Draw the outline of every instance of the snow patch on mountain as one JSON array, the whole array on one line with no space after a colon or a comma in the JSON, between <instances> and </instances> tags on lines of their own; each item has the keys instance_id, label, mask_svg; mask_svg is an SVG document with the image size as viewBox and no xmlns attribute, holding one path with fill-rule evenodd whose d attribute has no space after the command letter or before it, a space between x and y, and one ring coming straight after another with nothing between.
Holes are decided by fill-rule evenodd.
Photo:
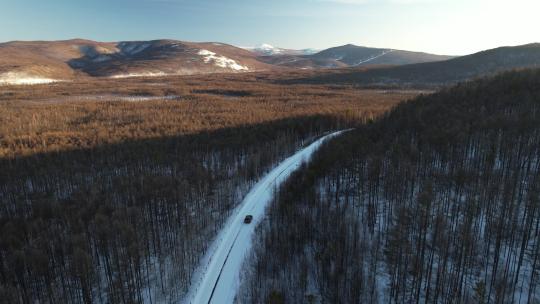
<instances>
[{"instance_id":1,"label":"snow patch on mountain","mask_svg":"<svg viewBox=\"0 0 540 304\"><path fill-rule=\"evenodd\" d=\"M312 49L310 48L298 50L279 48L266 43L253 47L243 47L244 49L260 54L269 56L282 55L310 55L314 54L318 52L318 50Z\"/></svg>"},{"instance_id":2,"label":"snow patch on mountain","mask_svg":"<svg viewBox=\"0 0 540 304\"><path fill-rule=\"evenodd\" d=\"M209 63L212 62L217 66L223 68L228 68L237 71L246 71L250 69L246 66L244 66L239 64L234 60L224 56L220 56L213 52L208 50L203 49L199 50L198 55L202 56L205 63Z\"/></svg>"},{"instance_id":3,"label":"snow patch on mountain","mask_svg":"<svg viewBox=\"0 0 540 304\"><path fill-rule=\"evenodd\" d=\"M277 55L283 53L283 50L279 48L277 48L269 44L261 44L260 46L256 47L255 48L256 51L270 55Z\"/></svg>"},{"instance_id":4,"label":"snow patch on mountain","mask_svg":"<svg viewBox=\"0 0 540 304\"><path fill-rule=\"evenodd\" d=\"M385 55L394 51L394 50L389 49L391 50L385 50L380 53L381 54L375 55L373 56L359 61L352 65L354 66L358 66L368 62L372 61Z\"/></svg>"},{"instance_id":5,"label":"snow patch on mountain","mask_svg":"<svg viewBox=\"0 0 540 304\"><path fill-rule=\"evenodd\" d=\"M55 79L32 75L22 72L8 72L0 74L0 85L28 85L43 84L47 84L62 81L62 80Z\"/></svg>"},{"instance_id":6,"label":"snow patch on mountain","mask_svg":"<svg viewBox=\"0 0 540 304\"><path fill-rule=\"evenodd\" d=\"M149 43L137 43L135 42L131 43L127 42L123 42L119 44L119 46L124 54L125 53L129 55L134 55L140 53L152 45Z\"/></svg>"}]
</instances>

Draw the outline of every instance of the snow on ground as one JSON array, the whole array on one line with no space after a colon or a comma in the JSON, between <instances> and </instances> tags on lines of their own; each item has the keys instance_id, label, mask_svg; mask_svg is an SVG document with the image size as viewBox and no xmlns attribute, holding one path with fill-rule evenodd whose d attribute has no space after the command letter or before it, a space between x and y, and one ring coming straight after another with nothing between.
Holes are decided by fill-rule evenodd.
<instances>
[{"instance_id":1,"label":"snow on ground","mask_svg":"<svg viewBox=\"0 0 540 304\"><path fill-rule=\"evenodd\" d=\"M257 224L263 219L266 208L272 198L275 189L289 177L304 161L308 161L312 155L321 145L325 140L338 135L345 131L340 131L325 136L285 160L271 171L256 184L245 197L243 201L235 211L216 238L193 277L192 285L183 302L196 304L205 303L233 303L240 282L240 273L244 259L250 251L252 239ZM253 216L252 224L244 224L244 217L249 214Z\"/></svg>"},{"instance_id":2,"label":"snow on ground","mask_svg":"<svg viewBox=\"0 0 540 304\"><path fill-rule=\"evenodd\" d=\"M93 95L79 95L59 97L37 99L41 102L53 103L68 102L90 101L111 102L136 102L159 101L183 101L182 97L178 95L152 96L132 95L105 94L101 95Z\"/></svg>"},{"instance_id":3,"label":"snow on ground","mask_svg":"<svg viewBox=\"0 0 540 304\"><path fill-rule=\"evenodd\" d=\"M121 47L122 52L130 55L134 55L143 51L152 45L149 43L128 42L123 42L119 44L120 49Z\"/></svg>"},{"instance_id":4,"label":"snow on ground","mask_svg":"<svg viewBox=\"0 0 540 304\"><path fill-rule=\"evenodd\" d=\"M269 44L264 43L254 47L240 47L240 48L254 52L261 53L261 54L271 56L287 54L296 55L311 55L319 52L319 50L310 48L302 49L298 50L286 49L275 47Z\"/></svg>"},{"instance_id":5,"label":"snow on ground","mask_svg":"<svg viewBox=\"0 0 540 304\"><path fill-rule=\"evenodd\" d=\"M7 72L0 75L0 85L26 85L43 84L47 84L62 81L62 80L55 79L42 77L40 76L32 75L22 72Z\"/></svg>"},{"instance_id":6,"label":"snow on ground","mask_svg":"<svg viewBox=\"0 0 540 304\"><path fill-rule=\"evenodd\" d=\"M118 101L135 102L156 101L160 101L181 100L181 96L177 95L153 96L124 95L106 94L104 95L88 95L70 96L63 98L56 98L46 101Z\"/></svg>"},{"instance_id":7,"label":"snow on ground","mask_svg":"<svg viewBox=\"0 0 540 304\"><path fill-rule=\"evenodd\" d=\"M262 44L259 46L254 48L254 50L270 55L278 55L284 52L283 51L283 50L279 48L277 48L271 45L267 44Z\"/></svg>"},{"instance_id":8,"label":"snow on ground","mask_svg":"<svg viewBox=\"0 0 540 304\"><path fill-rule=\"evenodd\" d=\"M152 101L161 100L176 100L180 99L180 96L174 95L168 95L166 96L113 96L112 99L115 100L134 102Z\"/></svg>"},{"instance_id":9,"label":"snow on ground","mask_svg":"<svg viewBox=\"0 0 540 304\"><path fill-rule=\"evenodd\" d=\"M198 55L202 56L204 58L204 62L207 63L213 62L216 66L223 68L227 68L238 71L246 71L250 69L246 66L243 66L239 64L234 60L224 56L217 56L216 53L210 51L208 50L203 49L199 50Z\"/></svg>"},{"instance_id":10,"label":"snow on ground","mask_svg":"<svg viewBox=\"0 0 540 304\"><path fill-rule=\"evenodd\" d=\"M240 47L240 48L254 52L263 53L261 54L268 55L280 55L283 51L282 49L278 48L277 48L269 44L263 43L263 44L253 47Z\"/></svg>"},{"instance_id":11,"label":"snow on ground","mask_svg":"<svg viewBox=\"0 0 540 304\"><path fill-rule=\"evenodd\" d=\"M362 60L354 64L354 66L357 66L371 61L381 57L385 55L394 51L395 50L386 50L381 53L381 54L373 56L373 57L368 58L364 60Z\"/></svg>"},{"instance_id":12,"label":"snow on ground","mask_svg":"<svg viewBox=\"0 0 540 304\"><path fill-rule=\"evenodd\" d=\"M133 96L111 95L99 95L97 96L84 96L78 97L82 100L93 100L116 101L139 102L149 101L168 100L179 100L180 96L176 95L156 96Z\"/></svg>"},{"instance_id":13,"label":"snow on ground","mask_svg":"<svg viewBox=\"0 0 540 304\"><path fill-rule=\"evenodd\" d=\"M166 73L159 71L161 72L146 72L136 73L118 74L114 75L109 78L114 78L116 79L121 78L140 77L157 77L170 75Z\"/></svg>"}]
</instances>

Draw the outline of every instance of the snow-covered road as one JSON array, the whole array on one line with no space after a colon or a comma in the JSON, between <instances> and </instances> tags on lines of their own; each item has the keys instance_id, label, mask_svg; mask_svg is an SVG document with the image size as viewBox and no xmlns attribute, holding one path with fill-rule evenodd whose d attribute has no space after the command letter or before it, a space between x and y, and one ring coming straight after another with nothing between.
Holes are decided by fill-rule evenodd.
<instances>
[{"instance_id":1,"label":"snow-covered road","mask_svg":"<svg viewBox=\"0 0 540 304\"><path fill-rule=\"evenodd\" d=\"M301 150L281 163L265 176L251 189L235 212L229 219L210 248L198 272L195 276L191 287L185 299L185 303L200 304L215 303L224 304L233 302L238 288L240 271L244 259L250 251L252 238L256 225L264 216L265 210L272 197L275 188L287 179L304 161L308 161L311 156L321 145L326 140L345 131L339 131L322 137L307 147ZM244 224L244 217L249 214L253 216L252 224Z\"/></svg>"}]
</instances>

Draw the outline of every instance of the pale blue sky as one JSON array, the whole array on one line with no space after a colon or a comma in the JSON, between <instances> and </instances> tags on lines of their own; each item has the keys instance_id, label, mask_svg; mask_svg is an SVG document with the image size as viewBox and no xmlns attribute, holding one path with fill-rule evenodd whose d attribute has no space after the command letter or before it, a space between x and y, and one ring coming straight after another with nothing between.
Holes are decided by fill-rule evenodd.
<instances>
[{"instance_id":1,"label":"pale blue sky","mask_svg":"<svg viewBox=\"0 0 540 304\"><path fill-rule=\"evenodd\" d=\"M21 40L58 40L78 37L101 41L144 40L166 38L194 41L218 41L241 46L249 46L265 43L288 48L323 48L350 43L367 46L423 51L441 54L461 55L499 46L540 42L540 0L297 0L81 0L0 0L0 41Z\"/></svg>"}]
</instances>

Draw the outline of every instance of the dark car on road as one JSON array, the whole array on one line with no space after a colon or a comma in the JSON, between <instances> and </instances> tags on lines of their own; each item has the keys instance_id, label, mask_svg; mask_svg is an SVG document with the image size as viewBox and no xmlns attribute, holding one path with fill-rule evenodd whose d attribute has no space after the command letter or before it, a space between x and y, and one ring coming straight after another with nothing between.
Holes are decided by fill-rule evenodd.
<instances>
[{"instance_id":1,"label":"dark car on road","mask_svg":"<svg viewBox=\"0 0 540 304\"><path fill-rule=\"evenodd\" d=\"M244 220L244 223L247 224L251 223L253 218L253 216L251 215L247 215Z\"/></svg>"}]
</instances>

